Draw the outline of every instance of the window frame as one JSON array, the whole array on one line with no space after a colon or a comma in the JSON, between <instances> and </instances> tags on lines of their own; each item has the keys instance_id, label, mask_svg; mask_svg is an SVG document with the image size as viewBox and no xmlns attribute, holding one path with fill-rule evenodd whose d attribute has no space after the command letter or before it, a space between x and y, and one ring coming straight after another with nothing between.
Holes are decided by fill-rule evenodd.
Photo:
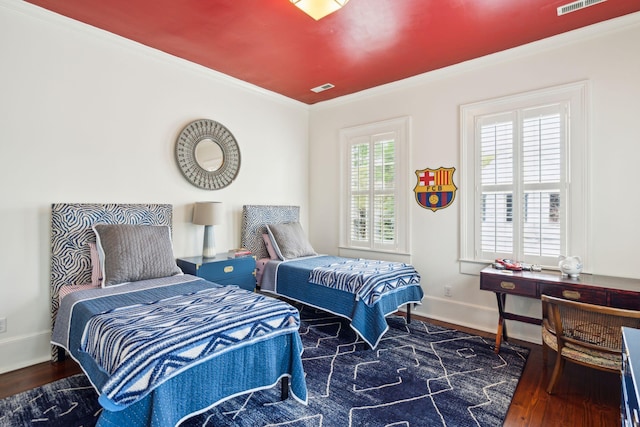
<instances>
[{"instance_id":1,"label":"window frame","mask_svg":"<svg viewBox=\"0 0 640 427\"><path fill-rule=\"evenodd\" d=\"M479 236L480 201L477 197L480 180L479 160L477 150L479 142L477 137L478 121L484 117L544 106L550 104L567 102L567 116L565 150L567 166L565 173L563 191L568 197L562 212L566 217L565 240L563 244L565 255L579 255L583 258L584 271L589 272L590 248L590 220L589 216L590 162L589 101L590 85L587 80L463 105L460 108L460 160L461 168L460 179L462 184L460 190L460 260L462 272L477 273L479 267L494 261L482 257ZM557 268L557 264L542 265L547 268ZM517 260L527 262L526 258ZM518 253L518 249L514 249L514 253Z\"/></svg>"},{"instance_id":2,"label":"window frame","mask_svg":"<svg viewBox=\"0 0 640 427\"><path fill-rule=\"evenodd\" d=\"M401 254L405 255L409 253L410 244L409 227L410 222L407 192L411 117L401 117L382 121L340 129L339 133L341 170L340 179L340 248L348 250ZM393 192L395 200L395 240L393 245L376 244L372 235L366 245L352 241L350 233L352 219L350 201L351 189L350 185L351 169L351 146L366 140L369 144L373 144L377 137L386 134L393 134L395 158L394 166L395 172L395 184ZM370 176L369 181L372 186L374 177Z\"/></svg>"}]
</instances>

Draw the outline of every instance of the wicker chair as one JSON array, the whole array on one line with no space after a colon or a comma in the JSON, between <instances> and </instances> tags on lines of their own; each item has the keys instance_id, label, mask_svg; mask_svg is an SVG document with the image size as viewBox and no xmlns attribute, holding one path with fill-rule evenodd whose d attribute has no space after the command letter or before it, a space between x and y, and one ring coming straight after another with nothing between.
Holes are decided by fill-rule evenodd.
<instances>
[{"instance_id":1,"label":"wicker chair","mask_svg":"<svg viewBox=\"0 0 640 427\"><path fill-rule=\"evenodd\" d=\"M543 313L542 338L543 344L543 359L546 366L547 358L547 352L549 347L556 352L556 360L551 379L546 391L551 394L562 372L566 360L585 366L605 371L619 373L621 368L622 326L640 328L640 311L625 310L583 303L542 295Z\"/></svg>"}]
</instances>

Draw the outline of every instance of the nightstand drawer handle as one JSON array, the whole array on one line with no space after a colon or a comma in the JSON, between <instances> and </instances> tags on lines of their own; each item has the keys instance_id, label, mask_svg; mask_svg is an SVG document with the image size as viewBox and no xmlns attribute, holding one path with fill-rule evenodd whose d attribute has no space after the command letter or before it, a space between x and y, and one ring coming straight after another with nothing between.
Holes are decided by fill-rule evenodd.
<instances>
[{"instance_id":1,"label":"nightstand drawer handle","mask_svg":"<svg viewBox=\"0 0 640 427\"><path fill-rule=\"evenodd\" d=\"M225 266L224 269L224 273L229 273L233 272L234 268L233 266Z\"/></svg>"},{"instance_id":2,"label":"nightstand drawer handle","mask_svg":"<svg viewBox=\"0 0 640 427\"><path fill-rule=\"evenodd\" d=\"M515 289L516 287L516 285L512 282L507 282L503 281L500 283L500 287L504 289L511 290Z\"/></svg>"},{"instance_id":3,"label":"nightstand drawer handle","mask_svg":"<svg viewBox=\"0 0 640 427\"><path fill-rule=\"evenodd\" d=\"M565 290L562 293L563 297L568 299L577 300L581 298L580 292L577 291Z\"/></svg>"}]
</instances>

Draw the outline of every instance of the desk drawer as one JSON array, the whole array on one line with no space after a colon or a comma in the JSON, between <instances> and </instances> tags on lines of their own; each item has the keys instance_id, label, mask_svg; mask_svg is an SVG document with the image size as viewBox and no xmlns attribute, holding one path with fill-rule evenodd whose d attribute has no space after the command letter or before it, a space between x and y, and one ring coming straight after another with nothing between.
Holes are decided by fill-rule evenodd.
<instances>
[{"instance_id":1,"label":"desk drawer","mask_svg":"<svg viewBox=\"0 0 640 427\"><path fill-rule=\"evenodd\" d=\"M529 297L537 297L535 282L529 281L524 281L519 278L513 277L505 274L504 276L500 275L481 275L481 280L480 289L487 290L495 292L506 293L514 295L519 295Z\"/></svg>"},{"instance_id":2,"label":"desk drawer","mask_svg":"<svg viewBox=\"0 0 640 427\"><path fill-rule=\"evenodd\" d=\"M215 262L203 263L198 270L198 276L205 278L208 280L215 282L240 275L253 275L255 268L255 259L252 257L244 257L235 259L221 260Z\"/></svg>"},{"instance_id":3,"label":"desk drawer","mask_svg":"<svg viewBox=\"0 0 640 427\"><path fill-rule=\"evenodd\" d=\"M632 310L640 310L640 299L637 294L637 293L621 291L615 292L609 292L609 304L611 307L627 309Z\"/></svg>"},{"instance_id":4,"label":"desk drawer","mask_svg":"<svg viewBox=\"0 0 640 427\"><path fill-rule=\"evenodd\" d=\"M539 283L540 295L547 295L560 298L587 303L607 306L607 297L605 289L590 289L582 287L576 287L574 288L561 285Z\"/></svg>"}]
</instances>

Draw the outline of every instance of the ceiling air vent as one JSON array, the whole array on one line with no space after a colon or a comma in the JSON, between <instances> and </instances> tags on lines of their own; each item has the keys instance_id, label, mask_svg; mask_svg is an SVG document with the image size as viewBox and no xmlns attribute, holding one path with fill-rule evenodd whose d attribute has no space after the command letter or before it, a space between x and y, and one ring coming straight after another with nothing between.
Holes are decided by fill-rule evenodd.
<instances>
[{"instance_id":1,"label":"ceiling air vent","mask_svg":"<svg viewBox=\"0 0 640 427\"><path fill-rule=\"evenodd\" d=\"M319 93L324 91L335 87L334 85L330 83L327 83L322 85L311 89L311 91L316 92L314 93Z\"/></svg>"},{"instance_id":2,"label":"ceiling air vent","mask_svg":"<svg viewBox=\"0 0 640 427\"><path fill-rule=\"evenodd\" d=\"M607 0L580 0L558 7L557 10L557 15L560 16L572 12L606 1Z\"/></svg>"}]
</instances>

